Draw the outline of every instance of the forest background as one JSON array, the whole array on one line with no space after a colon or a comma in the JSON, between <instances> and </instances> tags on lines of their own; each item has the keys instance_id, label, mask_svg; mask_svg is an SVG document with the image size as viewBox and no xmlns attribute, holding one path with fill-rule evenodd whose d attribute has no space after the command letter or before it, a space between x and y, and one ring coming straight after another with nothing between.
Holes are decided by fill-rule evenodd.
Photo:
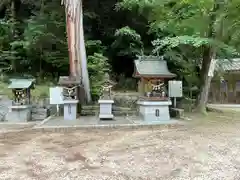
<instances>
[{"instance_id":1,"label":"forest background","mask_svg":"<svg viewBox=\"0 0 240 180\"><path fill-rule=\"evenodd\" d=\"M98 98L101 81L106 71L110 72L112 77L118 82L116 89L121 90L136 90L137 85L136 80L132 76L134 69L133 61L140 55L154 55L163 56L167 60L170 71L177 74L177 79L182 80L184 85L184 95L189 96L189 91L195 90L194 96L199 94L199 107L202 111L207 101L207 96L211 78L207 76L212 58L220 59L238 57L240 36L240 2L235 0L141 0L83 0L85 41L93 100ZM65 11L59 0L0 0L0 64L2 72L8 77L17 76L34 76L39 84L56 83L60 75L68 75L69 67L65 15Z\"/></svg>"}]
</instances>

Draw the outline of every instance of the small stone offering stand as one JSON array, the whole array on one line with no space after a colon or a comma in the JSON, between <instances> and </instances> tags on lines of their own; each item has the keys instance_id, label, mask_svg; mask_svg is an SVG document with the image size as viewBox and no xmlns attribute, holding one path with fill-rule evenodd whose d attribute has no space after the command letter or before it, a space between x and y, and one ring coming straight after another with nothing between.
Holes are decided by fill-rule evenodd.
<instances>
[{"instance_id":1,"label":"small stone offering stand","mask_svg":"<svg viewBox=\"0 0 240 180\"><path fill-rule=\"evenodd\" d=\"M112 81L111 81L109 76L106 72L104 80L102 87L102 94L98 102L100 107L99 118L100 119L113 119L114 117L114 115L112 113L112 105L114 102L114 101L111 96L111 88L116 84Z\"/></svg>"},{"instance_id":2,"label":"small stone offering stand","mask_svg":"<svg viewBox=\"0 0 240 180\"><path fill-rule=\"evenodd\" d=\"M11 83L8 88L11 89L12 89L13 97L12 105L9 108L9 110L5 117L5 121L12 122L26 122L31 120L32 107L31 104L31 89L34 89L35 79L11 79L10 81Z\"/></svg>"},{"instance_id":3,"label":"small stone offering stand","mask_svg":"<svg viewBox=\"0 0 240 180\"><path fill-rule=\"evenodd\" d=\"M165 84L166 80L175 77L176 75L170 72L169 72L166 61L164 61L162 57L150 56L142 56L134 61L135 66L134 77L139 78L138 90L140 94L139 99L137 103L139 106L139 114L141 118L145 121L166 121L170 120L169 109L169 105L173 104L167 94L167 88Z\"/></svg>"},{"instance_id":4,"label":"small stone offering stand","mask_svg":"<svg viewBox=\"0 0 240 180\"><path fill-rule=\"evenodd\" d=\"M79 88L81 84L81 82L80 78L78 79L75 77L62 76L59 78L59 82L58 84L63 87L63 96L64 120L76 120L77 118L78 107L79 99Z\"/></svg>"}]
</instances>

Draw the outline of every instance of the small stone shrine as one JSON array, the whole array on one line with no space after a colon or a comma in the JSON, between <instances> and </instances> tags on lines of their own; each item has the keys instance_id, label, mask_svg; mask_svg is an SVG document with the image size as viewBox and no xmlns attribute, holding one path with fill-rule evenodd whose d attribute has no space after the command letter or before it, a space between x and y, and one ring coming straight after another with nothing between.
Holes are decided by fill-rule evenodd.
<instances>
[{"instance_id":1,"label":"small stone shrine","mask_svg":"<svg viewBox=\"0 0 240 180\"><path fill-rule=\"evenodd\" d=\"M139 113L141 117L144 121L163 121L170 120L169 109L169 105L173 104L167 94L167 88L165 82L169 79L175 77L176 75L170 72L169 72L166 61L164 61L162 57L150 56L142 56L134 62L135 66L134 77L139 78L138 90L140 94L139 99L137 103L139 106Z\"/></svg>"},{"instance_id":2,"label":"small stone shrine","mask_svg":"<svg viewBox=\"0 0 240 180\"><path fill-rule=\"evenodd\" d=\"M99 117L101 119L113 119L114 117L114 115L112 113L112 105L114 102L114 101L111 97L111 91L112 87L116 84L112 81L111 81L109 76L106 72L104 80L102 87L102 94L98 102L100 106L100 110Z\"/></svg>"},{"instance_id":3,"label":"small stone shrine","mask_svg":"<svg viewBox=\"0 0 240 180\"><path fill-rule=\"evenodd\" d=\"M77 118L77 114L79 99L79 88L81 84L81 80L80 78L78 79L75 77L62 76L59 78L59 82L58 84L63 87L63 97L64 115L64 120L76 120Z\"/></svg>"},{"instance_id":4,"label":"small stone shrine","mask_svg":"<svg viewBox=\"0 0 240 180\"><path fill-rule=\"evenodd\" d=\"M31 102L31 89L35 88L34 87L35 79L11 79L10 81L11 83L8 88L11 89L12 89L13 97L12 105L9 107L9 111L6 115L5 117L5 121L12 122L26 122L31 120L32 109Z\"/></svg>"}]
</instances>

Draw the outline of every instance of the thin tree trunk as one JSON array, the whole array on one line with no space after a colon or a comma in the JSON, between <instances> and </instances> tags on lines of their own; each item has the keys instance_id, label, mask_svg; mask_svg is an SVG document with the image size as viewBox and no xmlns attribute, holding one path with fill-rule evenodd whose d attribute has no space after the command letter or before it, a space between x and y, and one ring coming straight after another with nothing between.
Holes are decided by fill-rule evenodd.
<instances>
[{"instance_id":1,"label":"thin tree trunk","mask_svg":"<svg viewBox=\"0 0 240 180\"><path fill-rule=\"evenodd\" d=\"M197 111L202 113L206 113L206 107L208 99L209 90L211 82L212 77L208 76L208 74L209 70L213 55L213 48L210 46L205 46L204 48L202 66L200 74L200 82L201 84L199 98L197 102Z\"/></svg>"},{"instance_id":2,"label":"thin tree trunk","mask_svg":"<svg viewBox=\"0 0 240 180\"><path fill-rule=\"evenodd\" d=\"M212 77L208 75L211 63L213 58L215 58L216 52L214 47L212 46L214 45L207 45L203 46L203 52L202 67L200 73L200 82L201 84L199 97L197 101L197 105L196 108L197 112L204 113L206 113L206 106L207 104L209 91ZM208 33L207 31L206 37L210 39L214 39L216 38L216 34L214 25L217 18L216 12L219 8L219 3L215 0L214 6L210 14L211 14L209 19L210 21L208 28Z\"/></svg>"},{"instance_id":3,"label":"thin tree trunk","mask_svg":"<svg viewBox=\"0 0 240 180\"><path fill-rule=\"evenodd\" d=\"M40 50L39 65L39 77L41 81L43 77L42 65L43 61L43 48L41 44L40 46ZM44 0L41 0L41 3L40 16L43 16L44 14Z\"/></svg>"},{"instance_id":4,"label":"thin tree trunk","mask_svg":"<svg viewBox=\"0 0 240 180\"><path fill-rule=\"evenodd\" d=\"M42 70L42 63L43 59L42 52L43 54L42 49L42 47L40 51L41 55L40 53L39 66L39 76L41 81L43 73Z\"/></svg>"},{"instance_id":5,"label":"thin tree trunk","mask_svg":"<svg viewBox=\"0 0 240 180\"><path fill-rule=\"evenodd\" d=\"M16 13L15 4L15 0L12 0L11 3L11 20L13 24L12 29L12 35L14 41L16 37ZM16 72L16 60L13 58L11 61L12 70L15 72Z\"/></svg>"}]
</instances>

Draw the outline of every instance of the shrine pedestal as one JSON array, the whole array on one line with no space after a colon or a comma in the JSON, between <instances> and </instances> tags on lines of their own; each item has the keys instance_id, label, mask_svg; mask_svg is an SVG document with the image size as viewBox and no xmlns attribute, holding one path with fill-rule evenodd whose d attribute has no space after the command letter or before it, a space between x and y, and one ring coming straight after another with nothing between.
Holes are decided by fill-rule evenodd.
<instances>
[{"instance_id":1,"label":"shrine pedestal","mask_svg":"<svg viewBox=\"0 0 240 180\"><path fill-rule=\"evenodd\" d=\"M5 121L17 123L20 122L26 122L31 120L31 107L28 105L17 105L15 106L11 106L9 107L9 111L6 115L5 117Z\"/></svg>"},{"instance_id":2,"label":"shrine pedestal","mask_svg":"<svg viewBox=\"0 0 240 180\"><path fill-rule=\"evenodd\" d=\"M64 120L76 120L77 118L77 106L79 101L77 100L64 100Z\"/></svg>"},{"instance_id":3,"label":"shrine pedestal","mask_svg":"<svg viewBox=\"0 0 240 180\"><path fill-rule=\"evenodd\" d=\"M113 119L114 117L114 115L112 113L112 104L115 102L112 100L99 100L98 102L100 106L100 110L99 117L101 119Z\"/></svg>"},{"instance_id":4,"label":"shrine pedestal","mask_svg":"<svg viewBox=\"0 0 240 180\"><path fill-rule=\"evenodd\" d=\"M145 121L152 121L150 122L159 121L166 121L170 120L169 109L169 105L171 105L172 104L170 100L164 101L153 101L145 100L141 100L136 103L139 105L139 114L141 118Z\"/></svg>"}]
</instances>

